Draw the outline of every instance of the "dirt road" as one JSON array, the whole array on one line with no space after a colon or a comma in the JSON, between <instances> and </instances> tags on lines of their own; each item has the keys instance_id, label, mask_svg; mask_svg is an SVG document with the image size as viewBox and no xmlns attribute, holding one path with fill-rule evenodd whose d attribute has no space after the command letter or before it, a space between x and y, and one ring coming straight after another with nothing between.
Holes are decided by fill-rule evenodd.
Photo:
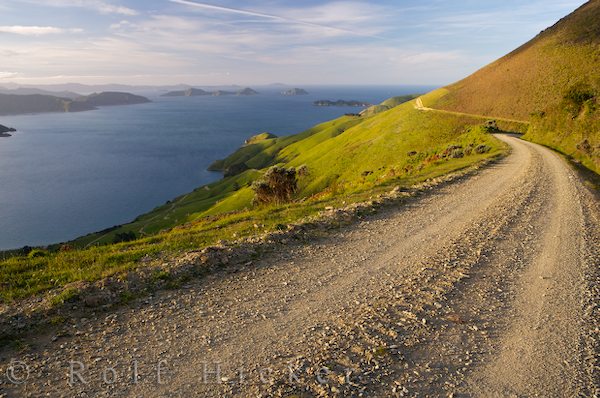
<instances>
[{"instance_id":1,"label":"dirt road","mask_svg":"<svg viewBox=\"0 0 600 398\"><path fill-rule=\"evenodd\" d=\"M498 136L512 146L512 155L475 175L394 208L388 208L309 243L291 243L253 263L230 268L177 290L162 292L109 315L65 325L60 331L24 349L0 354L0 396L179 397L282 396L557 397L593 396L599 392L597 365L598 318L599 205L566 163L548 149L508 136Z\"/></svg>"}]
</instances>

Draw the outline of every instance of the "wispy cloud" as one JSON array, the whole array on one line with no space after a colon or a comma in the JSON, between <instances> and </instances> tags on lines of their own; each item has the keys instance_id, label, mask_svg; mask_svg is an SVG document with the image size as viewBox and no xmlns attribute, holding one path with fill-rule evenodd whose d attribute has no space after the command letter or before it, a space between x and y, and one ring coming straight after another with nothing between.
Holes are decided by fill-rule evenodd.
<instances>
[{"instance_id":1,"label":"wispy cloud","mask_svg":"<svg viewBox=\"0 0 600 398\"><path fill-rule=\"evenodd\" d=\"M79 33L84 30L77 28L66 29L57 27L49 26L27 26L15 25L13 26L0 26L0 33L4 33L21 35L28 36L40 36L52 34L73 33Z\"/></svg>"},{"instance_id":2,"label":"wispy cloud","mask_svg":"<svg viewBox=\"0 0 600 398\"><path fill-rule=\"evenodd\" d=\"M586 0L500 0L456 2L409 0L329 0L302 2L271 0L250 2L242 0L0 0L0 10L6 3L8 10L0 13L5 19L0 29L0 56L6 58L3 81L31 82L80 80L87 82L115 81L124 83L139 82L224 84L235 83L256 84L293 78L298 83L330 83L451 82L478 68L517 46ZM81 30L55 26L62 18L78 21L78 26L85 27L85 35L71 34ZM28 8L36 9L36 13L29 13Z\"/></svg>"},{"instance_id":3,"label":"wispy cloud","mask_svg":"<svg viewBox=\"0 0 600 398\"><path fill-rule=\"evenodd\" d=\"M307 26L317 28L341 32L352 35L376 38L382 38L380 37L363 32L311 21L300 19L291 18L286 16L260 12L251 10L220 6L207 3L184 0L169 0L170 2L193 7L224 13L233 14L263 18L269 20Z\"/></svg>"},{"instance_id":4,"label":"wispy cloud","mask_svg":"<svg viewBox=\"0 0 600 398\"><path fill-rule=\"evenodd\" d=\"M37 4L44 6L59 7L63 7L65 8L70 7L83 8L95 11L104 14L117 14L129 16L139 15L137 11L133 9L124 6L101 0L26 0L27 2Z\"/></svg>"},{"instance_id":5,"label":"wispy cloud","mask_svg":"<svg viewBox=\"0 0 600 398\"><path fill-rule=\"evenodd\" d=\"M0 71L0 79L6 79L16 77L18 74L19 73L4 71Z\"/></svg>"}]
</instances>

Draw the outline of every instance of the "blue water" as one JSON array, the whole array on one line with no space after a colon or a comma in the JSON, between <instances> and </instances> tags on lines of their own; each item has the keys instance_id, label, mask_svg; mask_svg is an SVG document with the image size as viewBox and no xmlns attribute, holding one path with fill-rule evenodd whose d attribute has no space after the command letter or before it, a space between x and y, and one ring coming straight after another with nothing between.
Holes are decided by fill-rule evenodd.
<instances>
[{"instance_id":1,"label":"blue water","mask_svg":"<svg viewBox=\"0 0 600 398\"><path fill-rule=\"evenodd\" d=\"M0 117L0 123L18 129L11 138L0 138L0 249L18 248L27 245L40 245L64 241L118 224L126 223L170 199L220 178L220 174L206 171L207 166L216 159L223 158L240 146L247 137L265 131L280 135L293 134L348 112L356 112L357 108L315 107L312 102L319 99L357 100L378 103L392 96L429 91L431 87L305 87L311 95L291 97L279 96L280 88L259 88L260 95L249 97L232 97L151 98L154 102L147 104L117 107L107 107L94 111L66 114L43 114Z\"/></svg>"}]
</instances>

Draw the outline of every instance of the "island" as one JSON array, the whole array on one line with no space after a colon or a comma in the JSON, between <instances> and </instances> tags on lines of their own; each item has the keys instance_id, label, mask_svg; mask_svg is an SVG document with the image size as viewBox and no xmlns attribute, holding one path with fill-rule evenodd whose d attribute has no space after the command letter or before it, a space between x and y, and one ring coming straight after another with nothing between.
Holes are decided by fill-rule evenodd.
<instances>
[{"instance_id":1,"label":"island","mask_svg":"<svg viewBox=\"0 0 600 398\"><path fill-rule=\"evenodd\" d=\"M335 101L325 100L320 100L312 102L316 106L324 106L322 107L328 106L351 107L368 107L372 105L368 103L360 101L352 100L339 100Z\"/></svg>"},{"instance_id":2,"label":"island","mask_svg":"<svg viewBox=\"0 0 600 398\"><path fill-rule=\"evenodd\" d=\"M10 115L40 113L57 112L77 112L93 110L100 106L110 106L140 104L151 102L148 98L124 92L103 92L79 97L74 99L49 95L35 94L27 95L5 94L0 94L0 115Z\"/></svg>"},{"instance_id":3,"label":"island","mask_svg":"<svg viewBox=\"0 0 600 398\"><path fill-rule=\"evenodd\" d=\"M0 137L9 137L11 136L10 132L15 132L16 130L17 129L7 127L3 125L0 125Z\"/></svg>"},{"instance_id":4,"label":"island","mask_svg":"<svg viewBox=\"0 0 600 398\"><path fill-rule=\"evenodd\" d=\"M123 105L142 104L151 102L148 98L141 96L123 92L103 92L101 93L96 93L83 97L78 98L73 102L81 102L93 107L104 106L116 106Z\"/></svg>"},{"instance_id":5,"label":"island","mask_svg":"<svg viewBox=\"0 0 600 398\"><path fill-rule=\"evenodd\" d=\"M310 94L307 91L301 88L291 88L293 89L286 90L281 92L282 95L287 96L291 96L306 95Z\"/></svg>"},{"instance_id":6,"label":"island","mask_svg":"<svg viewBox=\"0 0 600 398\"><path fill-rule=\"evenodd\" d=\"M171 91L161 95L161 97L181 97L204 96L226 96L230 95L245 96L249 96L259 94L259 93L251 88L246 88L236 91L219 90L211 91L206 91L202 89L196 88L190 88L185 90Z\"/></svg>"},{"instance_id":7,"label":"island","mask_svg":"<svg viewBox=\"0 0 600 398\"><path fill-rule=\"evenodd\" d=\"M236 94L236 95L241 96L250 96L259 94L259 93L251 88L245 88L241 90L239 90Z\"/></svg>"},{"instance_id":8,"label":"island","mask_svg":"<svg viewBox=\"0 0 600 398\"><path fill-rule=\"evenodd\" d=\"M190 89L175 91L171 91L161 95L161 97L178 97L185 96L183 97L202 96L211 95L211 93L202 89L192 88L188 88Z\"/></svg>"}]
</instances>

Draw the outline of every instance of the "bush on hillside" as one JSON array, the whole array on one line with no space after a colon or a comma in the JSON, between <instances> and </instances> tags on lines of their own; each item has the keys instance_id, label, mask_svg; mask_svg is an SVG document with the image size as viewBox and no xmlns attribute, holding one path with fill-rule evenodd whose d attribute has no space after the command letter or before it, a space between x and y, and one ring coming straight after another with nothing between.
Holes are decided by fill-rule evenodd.
<instances>
[{"instance_id":1,"label":"bush on hillside","mask_svg":"<svg viewBox=\"0 0 600 398\"><path fill-rule=\"evenodd\" d=\"M225 169L224 174L225 177L229 177L238 175L249 169L249 168L246 163L238 163L230 166Z\"/></svg>"},{"instance_id":2,"label":"bush on hillside","mask_svg":"<svg viewBox=\"0 0 600 398\"><path fill-rule=\"evenodd\" d=\"M252 185L255 195L254 202L258 204L274 203L278 204L288 202L292 200L293 195L297 190L297 171L293 168L287 168L275 166L267 170L264 176L261 180L255 181Z\"/></svg>"},{"instance_id":3,"label":"bush on hillside","mask_svg":"<svg viewBox=\"0 0 600 398\"><path fill-rule=\"evenodd\" d=\"M44 257L48 254L46 250L40 249L34 249L30 251L27 256L32 259L35 258Z\"/></svg>"},{"instance_id":4,"label":"bush on hillside","mask_svg":"<svg viewBox=\"0 0 600 398\"><path fill-rule=\"evenodd\" d=\"M492 148L486 145L482 144L480 145L478 145L475 149L476 153L481 154L483 154L489 152L491 149Z\"/></svg>"},{"instance_id":5,"label":"bush on hillside","mask_svg":"<svg viewBox=\"0 0 600 398\"><path fill-rule=\"evenodd\" d=\"M300 177L308 176L309 174L309 170L307 165L305 164L304 164L297 168L297 175Z\"/></svg>"},{"instance_id":6,"label":"bush on hillside","mask_svg":"<svg viewBox=\"0 0 600 398\"><path fill-rule=\"evenodd\" d=\"M114 236L113 241L113 243L129 242L135 240L137 237L134 231L128 231L126 232L118 233Z\"/></svg>"},{"instance_id":7,"label":"bush on hillside","mask_svg":"<svg viewBox=\"0 0 600 398\"><path fill-rule=\"evenodd\" d=\"M565 108L574 118L578 116L587 105L589 107L593 105L593 101L596 96L593 88L586 84L581 83L571 87L565 94L563 97L563 101Z\"/></svg>"},{"instance_id":8,"label":"bush on hillside","mask_svg":"<svg viewBox=\"0 0 600 398\"><path fill-rule=\"evenodd\" d=\"M450 155L451 157L456 159L457 158L462 158L465 156L464 152L462 148L457 148L453 150L452 151Z\"/></svg>"}]
</instances>

